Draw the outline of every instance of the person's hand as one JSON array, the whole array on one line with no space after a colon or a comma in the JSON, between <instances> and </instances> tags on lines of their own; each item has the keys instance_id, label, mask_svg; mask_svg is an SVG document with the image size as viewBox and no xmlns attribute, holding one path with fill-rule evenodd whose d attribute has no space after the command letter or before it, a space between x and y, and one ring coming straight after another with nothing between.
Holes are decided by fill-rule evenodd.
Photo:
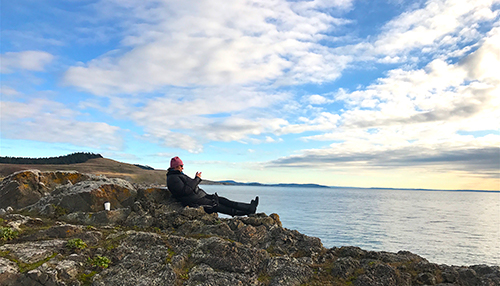
<instances>
[{"instance_id":1,"label":"person's hand","mask_svg":"<svg viewBox=\"0 0 500 286\"><path fill-rule=\"evenodd\" d=\"M196 173L196 177L202 178L201 177L202 172L198 172Z\"/></svg>"}]
</instances>

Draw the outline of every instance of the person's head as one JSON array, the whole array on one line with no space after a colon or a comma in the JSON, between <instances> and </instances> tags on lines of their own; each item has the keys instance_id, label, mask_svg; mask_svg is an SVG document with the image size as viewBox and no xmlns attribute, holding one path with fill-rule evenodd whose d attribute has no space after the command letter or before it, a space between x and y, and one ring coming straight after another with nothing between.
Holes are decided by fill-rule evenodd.
<instances>
[{"instance_id":1,"label":"person's head","mask_svg":"<svg viewBox=\"0 0 500 286\"><path fill-rule=\"evenodd\" d=\"M183 164L182 160L178 157L177 156L172 158L170 164L170 168L175 169L181 171L183 170Z\"/></svg>"}]
</instances>

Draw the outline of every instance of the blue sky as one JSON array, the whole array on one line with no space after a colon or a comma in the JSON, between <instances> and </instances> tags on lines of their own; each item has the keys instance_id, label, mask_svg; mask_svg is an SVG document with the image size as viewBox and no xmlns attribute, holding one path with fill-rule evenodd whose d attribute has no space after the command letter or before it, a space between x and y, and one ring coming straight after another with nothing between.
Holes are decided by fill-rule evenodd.
<instances>
[{"instance_id":1,"label":"blue sky","mask_svg":"<svg viewBox=\"0 0 500 286\"><path fill-rule=\"evenodd\" d=\"M399 0L377 1L223 1L113 0L87 1L20 0L1 2L1 156L48 157L83 151L94 152L115 160L149 165L159 169L168 169L170 157L179 156L185 161L187 174L202 170L205 179L271 183L316 183L335 186L500 190L500 144L500 1L411 1Z\"/></svg>"}]
</instances>

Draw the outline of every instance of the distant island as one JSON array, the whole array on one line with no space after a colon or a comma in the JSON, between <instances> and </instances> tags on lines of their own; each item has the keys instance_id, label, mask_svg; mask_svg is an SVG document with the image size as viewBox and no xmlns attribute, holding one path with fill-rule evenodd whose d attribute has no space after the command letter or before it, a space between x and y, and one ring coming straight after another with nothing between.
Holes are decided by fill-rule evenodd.
<instances>
[{"instance_id":1,"label":"distant island","mask_svg":"<svg viewBox=\"0 0 500 286\"><path fill-rule=\"evenodd\" d=\"M255 182L251 182L247 183L232 181L234 180L213 181L203 180L201 184L210 185L224 185L247 186L251 186L274 187L283 187L318 188L343 189L375 190L398 190L421 191L442 191L465 192L500 192L500 191L480 190L455 190L433 189L411 188L394 188L372 187L359 187L337 186L329 186L309 183L309 184L288 183L266 184Z\"/></svg>"},{"instance_id":2,"label":"distant island","mask_svg":"<svg viewBox=\"0 0 500 286\"><path fill-rule=\"evenodd\" d=\"M309 188L307 187L314 188L331 188L331 187L323 185L315 184L306 184L288 183L268 184L266 184L255 182L246 183L238 182L231 180L226 180L224 181L217 181L217 183L220 183L226 185L233 185L254 186L259 186L280 187L296 187Z\"/></svg>"}]
</instances>

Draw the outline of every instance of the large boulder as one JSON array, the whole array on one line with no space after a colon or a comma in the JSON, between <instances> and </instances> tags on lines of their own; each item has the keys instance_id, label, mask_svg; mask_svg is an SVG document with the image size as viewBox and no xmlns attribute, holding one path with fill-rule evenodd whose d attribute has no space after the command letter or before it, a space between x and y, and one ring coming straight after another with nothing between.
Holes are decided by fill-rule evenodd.
<instances>
[{"instance_id":1,"label":"large boulder","mask_svg":"<svg viewBox=\"0 0 500 286\"><path fill-rule=\"evenodd\" d=\"M44 172L37 170L24 170L12 174L5 178L0 183L0 208L12 207L17 209L25 207L35 203L41 198L48 195L58 186L68 184L75 184L95 176L94 175L84 174L74 171L66 171Z\"/></svg>"},{"instance_id":2,"label":"large boulder","mask_svg":"<svg viewBox=\"0 0 500 286\"><path fill-rule=\"evenodd\" d=\"M86 180L73 185L71 184L63 185L57 188L49 195L42 198L34 204L26 208L27 210L49 215L50 214L62 214L78 212L96 212L104 210L104 202L110 202L112 211L114 209L127 208L132 206L137 195L136 189L128 182L122 179L101 177L97 177L90 180Z\"/></svg>"}]
</instances>

